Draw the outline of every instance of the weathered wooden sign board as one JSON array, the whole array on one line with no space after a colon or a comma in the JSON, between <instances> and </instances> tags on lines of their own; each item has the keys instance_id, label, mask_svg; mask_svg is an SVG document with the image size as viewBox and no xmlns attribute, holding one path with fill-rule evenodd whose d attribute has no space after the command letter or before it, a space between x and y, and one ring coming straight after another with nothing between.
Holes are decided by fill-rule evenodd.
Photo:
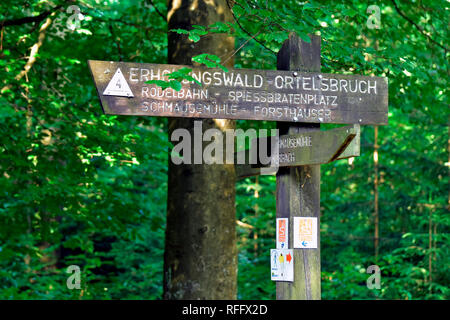
<instances>
[{"instance_id":1,"label":"weathered wooden sign board","mask_svg":"<svg viewBox=\"0 0 450 320\"><path fill-rule=\"evenodd\" d=\"M304 165L319 164L325 164L337 160L360 156L360 125L354 125L323 131L313 131L301 134L285 135L276 138L279 150L277 156L274 147L270 145L271 138L262 138L253 139L249 150L240 151L235 154L235 158L237 177L242 178L261 174L261 167L269 165L259 163L258 152L252 152L252 149L258 150L261 146L262 139L269 140L264 144L271 152L270 156L273 157L272 166L285 167L292 167Z\"/></svg>"},{"instance_id":2,"label":"weathered wooden sign board","mask_svg":"<svg viewBox=\"0 0 450 320\"><path fill-rule=\"evenodd\" d=\"M280 167L291 167L303 165L322 164L353 156L359 156L359 135L360 129L359 125L354 125L323 131L317 131L301 134L285 135L277 138L278 144L278 154L275 154L275 147L271 147L273 161L271 162ZM250 152L250 157L251 163L255 163L257 159L252 159L253 153ZM260 142L256 139L252 142L252 146L256 146ZM354 139L358 134L358 140ZM343 156L344 149L346 151ZM261 139L268 139L266 138L258 138Z\"/></svg>"},{"instance_id":3,"label":"weathered wooden sign board","mask_svg":"<svg viewBox=\"0 0 450 320\"><path fill-rule=\"evenodd\" d=\"M105 114L176 117L262 120L319 123L337 123L387 125L388 121L388 87L387 78L355 75L342 75L307 72L268 70L232 69L227 72L217 69L201 68L188 66L89 60L89 64L101 102ZM149 80L167 80L166 74L187 66L193 70L191 75L203 84L200 86L193 82L183 81L181 91L176 91L171 88L164 90L154 84L145 84Z\"/></svg>"}]
</instances>

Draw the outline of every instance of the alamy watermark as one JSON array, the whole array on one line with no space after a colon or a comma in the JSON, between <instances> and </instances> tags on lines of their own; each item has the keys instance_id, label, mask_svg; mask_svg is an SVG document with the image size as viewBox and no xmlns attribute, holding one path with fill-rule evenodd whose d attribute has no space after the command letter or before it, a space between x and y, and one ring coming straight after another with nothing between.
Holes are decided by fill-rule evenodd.
<instances>
[{"instance_id":1,"label":"alamy watermark","mask_svg":"<svg viewBox=\"0 0 450 320\"><path fill-rule=\"evenodd\" d=\"M369 29L380 29L381 25L381 11L379 6L375 5L370 5L365 12L370 14L370 15L367 20L366 25Z\"/></svg>"},{"instance_id":2,"label":"alamy watermark","mask_svg":"<svg viewBox=\"0 0 450 320\"><path fill-rule=\"evenodd\" d=\"M71 265L67 268L66 273L70 273L73 274L68 277L66 282L67 288L71 290L76 289L81 289L81 274L80 267L77 265Z\"/></svg>"},{"instance_id":3,"label":"alamy watermark","mask_svg":"<svg viewBox=\"0 0 450 320\"><path fill-rule=\"evenodd\" d=\"M380 267L376 265L372 265L367 268L366 273L373 273L367 280L366 282L367 288L371 290L376 289L381 289L381 274Z\"/></svg>"},{"instance_id":4,"label":"alamy watermark","mask_svg":"<svg viewBox=\"0 0 450 320\"><path fill-rule=\"evenodd\" d=\"M173 131L170 138L172 142L179 142L173 146L171 154L171 160L175 165L188 164L248 164L261 166L261 174L273 174L277 172L278 168L279 142L279 133L278 129L259 129L258 132L254 129L248 129L244 131L243 129L226 129L223 131L216 128L212 128L206 129L203 133L202 126L202 121L194 121L194 125L193 132L183 128L178 128ZM246 152L235 152L235 150L244 150L246 145L247 140L251 146L248 152L249 158L246 157Z\"/></svg>"},{"instance_id":5,"label":"alamy watermark","mask_svg":"<svg viewBox=\"0 0 450 320\"><path fill-rule=\"evenodd\" d=\"M79 7L76 5L71 5L66 9L67 14L71 14L68 18L66 24L67 28L71 30L75 30L81 26L81 20L84 20L84 16L81 12Z\"/></svg>"}]
</instances>

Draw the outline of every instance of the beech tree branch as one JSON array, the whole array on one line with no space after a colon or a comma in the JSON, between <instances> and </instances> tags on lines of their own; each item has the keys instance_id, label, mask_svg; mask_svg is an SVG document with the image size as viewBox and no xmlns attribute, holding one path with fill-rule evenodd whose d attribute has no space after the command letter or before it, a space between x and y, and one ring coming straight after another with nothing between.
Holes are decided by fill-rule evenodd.
<instances>
[{"instance_id":1,"label":"beech tree branch","mask_svg":"<svg viewBox=\"0 0 450 320\"><path fill-rule=\"evenodd\" d=\"M39 23L44 20L50 15L54 12L58 10L63 6L59 5L55 7L36 16L17 18L18 19L13 19L0 21L0 27L13 26L21 25L25 24L34 23Z\"/></svg>"},{"instance_id":2,"label":"beech tree branch","mask_svg":"<svg viewBox=\"0 0 450 320\"><path fill-rule=\"evenodd\" d=\"M393 2L394 7L398 14L411 24L422 34L430 40L430 41L438 46L443 49L444 49L446 53L448 51L448 47L444 46L446 45L441 44L432 38L431 36L427 34L423 28L417 24L404 13L402 12L395 1L396 0L391 0L392 4Z\"/></svg>"},{"instance_id":3,"label":"beech tree branch","mask_svg":"<svg viewBox=\"0 0 450 320\"><path fill-rule=\"evenodd\" d=\"M156 6L153 1L154 0L148 0L150 4L155 10L158 15L161 16L164 21L168 20L167 19L167 16L162 13Z\"/></svg>"},{"instance_id":4,"label":"beech tree branch","mask_svg":"<svg viewBox=\"0 0 450 320\"><path fill-rule=\"evenodd\" d=\"M15 76L14 80L19 81L23 77L27 75L28 72L36 61L36 57L38 53L39 49L42 45L45 38L45 35L46 31L51 24L53 20L49 17L47 17L45 22L40 28L39 32L38 41L31 47L31 51L28 59L23 70ZM4 92L12 87L12 86L13 85L9 84L5 86L0 90L0 93L4 93ZM55 12L53 12L49 14L53 14Z\"/></svg>"},{"instance_id":5,"label":"beech tree branch","mask_svg":"<svg viewBox=\"0 0 450 320\"><path fill-rule=\"evenodd\" d=\"M231 0L226 0L227 6L229 7L230 11L232 14L233 18L243 32L244 32L259 44L265 48L266 49L275 54L277 53L273 50L269 48L263 43L257 39L249 32L244 28L243 27L237 18L232 10L232 7L230 3L228 2Z\"/></svg>"}]
</instances>

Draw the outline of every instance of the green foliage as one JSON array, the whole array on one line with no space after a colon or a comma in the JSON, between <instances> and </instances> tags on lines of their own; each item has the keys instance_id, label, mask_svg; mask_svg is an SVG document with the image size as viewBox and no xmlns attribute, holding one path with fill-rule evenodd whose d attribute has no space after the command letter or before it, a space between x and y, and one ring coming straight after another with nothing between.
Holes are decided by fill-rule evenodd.
<instances>
[{"instance_id":1,"label":"green foliage","mask_svg":"<svg viewBox=\"0 0 450 320\"><path fill-rule=\"evenodd\" d=\"M195 43L196 42L200 41L201 37L206 35L209 33L224 33L228 34L232 33L230 25L226 23L222 22L216 22L209 26L193 25L190 30L184 29L172 29L168 32L175 32L175 33L188 35L188 39Z\"/></svg>"},{"instance_id":2,"label":"green foliage","mask_svg":"<svg viewBox=\"0 0 450 320\"><path fill-rule=\"evenodd\" d=\"M165 11L166 1L74 1L85 17L74 32L66 27L73 14L65 1L21 1L3 0L0 5L0 21L9 21L54 12L42 20L32 23L5 25L2 30L0 56L0 299L161 299L167 184L167 121L163 118L112 116L103 114L86 63L88 59L159 63L167 62L167 21L159 14ZM233 8L234 22L171 30L186 35L194 43L212 33L223 33L236 36L235 68L275 69L277 51L290 32L295 32L307 42L309 33L320 32L322 39L322 72L348 73L389 77L389 126L379 127L378 152L380 233L379 256L374 255L374 128L362 127L361 156L352 163L342 160L322 166L321 206L322 299L449 299L448 130L448 12L444 1L374 1L381 9L381 29L368 29L367 1L248 1L238 0ZM269 276L269 250L275 246L275 177L261 176L236 182L239 262L239 299L275 299L275 287ZM167 75L169 81L151 82L178 91L183 80L196 82L187 67ZM374 264L381 267L381 290L370 290L366 287L367 267ZM81 290L68 290L66 267L75 264L81 267ZM204 53L192 60L211 68L223 68L220 57ZM239 120L236 125L241 128L274 128L276 123ZM31 47L38 49L30 64Z\"/></svg>"},{"instance_id":3,"label":"green foliage","mask_svg":"<svg viewBox=\"0 0 450 320\"><path fill-rule=\"evenodd\" d=\"M175 32L179 34L186 34L188 35L188 39L194 42L194 43L200 41L201 36L208 34L208 33L207 29L203 26L197 25L192 25L192 29L191 30L177 29L172 29L169 31L174 32Z\"/></svg>"},{"instance_id":4,"label":"green foliage","mask_svg":"<svg viewBox=\"0 0 450 320\"><path fill-rule=\"evenodd\" d=\"M200 82L188 74L192 71L192 69L184 67L176 71L168 74L168 75L170 79L174 79L179 81L186 80L191 81L196 83L200 86L202 85L201 82Z\"/></svg>"},{"instance_id":5,"label":"green foliage","mask_svg":"<svg viewBox=\"0 0 450 320\"><path fill-rule=\"evenodd\" d=\"M220 64L221 59L217 56L212 54L208 54L204 53L206 54L202 54L192 57L192 61L200 64L204 64L206 67L211 68L219 68L223 70L224 72L228 72L228 69L224 66Z\"/></svg>"},{"instance_id":6,"label":"green foliage","mask_svg":"<svg viewBox=\"0 0 450 320\"><path fill-rule=\"evenodd\" d=\"M322 71L332 73L354 73L389 77L389 126L379 128L378 145L379 173L380 243L378 260L374 256L374 163L373 159L374 131L371 127L362 127L361 154L351 165L345 159L322 166L321 207L322 299L448 299L450 280L448 276L449 255L448 186L448 126L449 113L447 96L448 52L439 46L448 43L448 34L443 22L448 20L448 12L438 9L446 5L441 2L426 1L421 8L416 4L406 6L397 1L401 12L419 24L421 29L432 35L432 41L398 13L391 1L374 3L381 8L381 29L369 29L366 25L368 4L360 1L329 1L325 4L318 1L309 1L300 5L289 2L270 2L269 7L262 1L238 1L234 8L237 22L233 25L244 44L250 36L254 36L236 56L235 66L249 68L273 68L276 63L275 53L291 30L303 37L314 31L320 31L322 38ZM267 282L268 274L255 271L269 267L268 259L249 259L250 254L240 256L239 270L245 269L245 274L239 273L241 298L260 298L263 293L254 293L272 286ZM256 210L248 209L257 205L269 212L275 212L275 203L259 204L267 197L253 198L251 193L243 193L238 183L237 210L252 216ZM381 267L381 290L368 290L366 268L374 263ZM271 233L267 239L274 239L275 222L272 216L257 216L270 224ZM264 184L262 176L259 181L245 179L246 189ZM238 121L243 128L265 126L269 124ZM254 245L251 240L242 241L245 249L251 253ZM274 246L273 242L261 254L261 258ZM268 296L274 299L274 285ZM335 126L323 125L324 130ZM258 244L265 240L258 236Z\"/></svg>"},{"instance_id":7,"label":"green foliage","mask_svg":"<svg viewBox=\"0 0 450 320\"><path fill-rule=\"evenodd\" d=\"M180 91L182 87L182 85L181 81L185 80L194 82L200 86L202 86L201 82L200 82L190 75L189 74L192 70L192 69L184 67L176 71L167 74L167 79L168 77L169 81L159 80L150 80L145 82L145 83L150 84L155 84L160 87L164 90L168 88L172 88L176 91Z\"/></svg>"},{"instance_id":8,"label":"green foliage","mask_svg":"<svg viewBox=\"0 0 450 320\"><path fill-rule=\"evenodd\" d=\"M166 27L156 13L143 7L144 3L122 6L131 19L124 23L117 16L126 13L78 4L87 18L80 23L82 28L72 32L65 27L69 16L64 8L52 16L52 24L43 32L38 31L44 22L5 27L1 54L2 74L0 89L10 85L9 90L2 90L0 126L0 183L1 187L0 224L0 297L7 299L83 299L137 298L156 299L162 295L162 265L165 218L167 140L164 119L148 118L122 118L103 115L98 100L87 65L87 59L121 59L125 57L129 61L145 61L164 62L165 56ZM2 1L2 21L36 15L53 7L40 1L27 1L25 11L17 1ZM69 290L66 286L66 267L72 264L80 265L82 290ZM39 35L44 38L35 61L26 76L17 81L15 77L24 69L30 47L37 43ZM160 24L148 27L148 21L160 19ZM152 38L145 36L151 30Z\"/></svg>"}]
</instances>

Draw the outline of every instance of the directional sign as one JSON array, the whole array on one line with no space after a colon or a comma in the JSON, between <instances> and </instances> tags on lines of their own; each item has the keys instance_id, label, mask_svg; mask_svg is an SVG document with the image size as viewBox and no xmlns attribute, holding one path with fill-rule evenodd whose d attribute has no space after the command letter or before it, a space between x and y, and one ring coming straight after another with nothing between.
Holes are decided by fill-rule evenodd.
<instances>
[{"instance_id":1,"label":"directional sign","mask_svg":"<svg viewBox=\"0 0 450 320\"><path fill-rule=\"evenodd\" d=\"M320 123L340 123L386 125L388 121L388 89L387 78L352 75L342 75L270 70L230 69L227 73L222 70L175 65L168 65L89 60L89 64L101 102L105 114L177 117L263 120ZM166 75L183 67L188 67L192 69L191 75L203 85L199 86L196 82L183 81L181 90L177 91L171 88L163 90L154 84L147 84L147 80L168 80ZM122 76L119 82L120 87L112 80L119 72ZM106 90L111 87L117 91Z\"/></svg>"},{"instance_id":2,"label":"directional sign","mask_svg":"<svg viewBox=\"0 0 450 320\"><path fill-rule=\"evenodd\" d=\"M281 136L277 139L279 148L279 155L274 155L272 163L281 167L320 164L328 163L337 159L341 159L353 156L359 156L359 139L360 125L354 125L323 131L312 131L308 133ZM257 153L250 153L251 163L256 163L257 159L252 160L252 156ZM259 143L256 138L252 143L252 147ZM348 149L343 155L341 154ZM355 143L351 144L352 140Z\"/></svg>"},{"instance_id":3,"label":"directional sign","mask_svg":"<svg viewBox=\"0 0 450 320\"><path fill-rule=\"evenodd\" d=\"M317 217L294 217L293 228L294 237L293 242L293 248L317 248L318 240L317 242L318 234L317 221Z\"/></svg>"},{"instance_id":4,"label":"directional sign","mask_svg":"<svg viewBox=\"0 0 450 320\"><path fill-rule=\"evenodd\" d=\"M272 164L280 167L289 166L294 166L329 163L336 160L360 156L360 125L354 125L323 131L312 131L308 134L288 135L281 136L277 139L279 147L278 157L273 156ZM258 148L261 144L262 139L268 138L259 138L252 141L252 146L250 150L240 151L235 154L236 174L238 178L242 178L261 174L261 165L258 160L259 152L250 152L254 148ZM268 145L267 149L274 149Z\"/></svg>"}]
</instances>

